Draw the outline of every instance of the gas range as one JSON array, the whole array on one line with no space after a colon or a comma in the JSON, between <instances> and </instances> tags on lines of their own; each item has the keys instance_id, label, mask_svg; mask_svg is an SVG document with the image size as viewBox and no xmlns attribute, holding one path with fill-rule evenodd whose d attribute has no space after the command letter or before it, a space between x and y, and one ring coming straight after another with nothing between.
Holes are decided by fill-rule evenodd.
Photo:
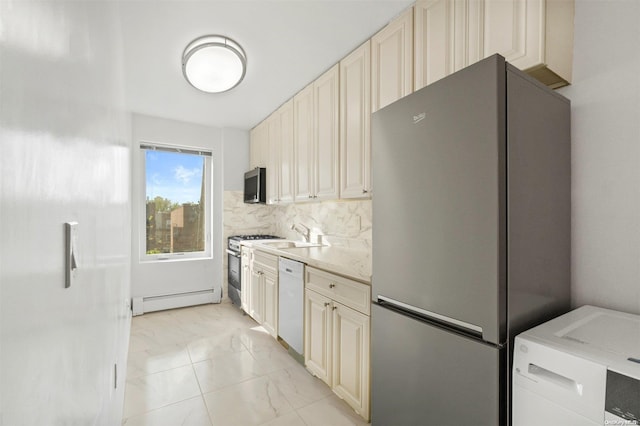
<instances>
[{"instance_id":1,"label":"gas range","mask_svg":"<svg viewBox=\"0 0 640 426\"><path fill-rule=\"evenodd\" d=\"M240 242L244 240L253 240L276 239L281 239L281 237L276 236L272 235L262 234L252 234L250 235L242 235L230 236L228 239L228 249L237 252L239 255L240 249Z\"/></svg>"},{"instance_id":2,"label":"gas range","mask_svg":"<svg viewBox=\"0 0 640 426\"><path fill-rule=\"evenodd\" d=\"M270 235L254 234L252 235L242 235L230 236L228 239L228 246L227 250L228 258L228 291L229 297L236 306L241 306L241 294L242 290L241 273L241 253L240 242L246 240L255 240L280 239L281 237Z\"/></svg>"}]
</instances>

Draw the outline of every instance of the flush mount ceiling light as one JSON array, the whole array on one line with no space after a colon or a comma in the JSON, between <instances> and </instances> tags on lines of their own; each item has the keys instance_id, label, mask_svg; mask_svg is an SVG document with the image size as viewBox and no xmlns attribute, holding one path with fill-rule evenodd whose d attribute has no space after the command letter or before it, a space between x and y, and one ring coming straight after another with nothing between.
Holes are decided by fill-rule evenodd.
<instances>
[{"instance_id":1,"label":"flush mount ceiling light","mask_svg":"<svg viewBox=\"0 0 640 426\"><path fill-rule=\"evenodd\" d=\"M246 56L241 46L230 38L218 35L208 35L196 39L187 45L182 55L182 67L185 78L191 85L200 90L211 93L218 93L227 91L238 85L244 77L246 70Z\"/></svg>"}]
</instances>

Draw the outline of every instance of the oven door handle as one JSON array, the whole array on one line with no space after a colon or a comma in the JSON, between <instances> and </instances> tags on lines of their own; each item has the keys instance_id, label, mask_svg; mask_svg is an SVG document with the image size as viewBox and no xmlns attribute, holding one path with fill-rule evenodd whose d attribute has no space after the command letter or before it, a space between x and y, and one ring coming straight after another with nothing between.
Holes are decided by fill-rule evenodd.
<instances>
[{"instance_id":1,"label":"oven door handle","mask_svg":"<svg viewBox=\"0 0 640 426\"><path fill-rule=\"evenodd\" d=\"M236 257L241 257L241 254L237 252L233 251L229 249L226 249L227 254L229 254Z\"/></svg>"}]
</instances>

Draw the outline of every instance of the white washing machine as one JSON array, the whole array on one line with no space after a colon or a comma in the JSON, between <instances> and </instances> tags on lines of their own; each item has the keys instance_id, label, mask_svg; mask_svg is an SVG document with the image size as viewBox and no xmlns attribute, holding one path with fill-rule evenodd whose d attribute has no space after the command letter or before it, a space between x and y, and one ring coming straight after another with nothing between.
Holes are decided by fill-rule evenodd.
<instances>
[{"instance_id":1,"label":"white washing machine","mask_svg":"<svg viewBox=\"0 0 640 426\"><path fill-rule=\"evenodd\" d=\"M640 425L640 316L589 306L584 306L516 336L514 351L512 399L512 422L514 426L560 425L565 426L608 425Z\"/></svg>"}]
</instances>

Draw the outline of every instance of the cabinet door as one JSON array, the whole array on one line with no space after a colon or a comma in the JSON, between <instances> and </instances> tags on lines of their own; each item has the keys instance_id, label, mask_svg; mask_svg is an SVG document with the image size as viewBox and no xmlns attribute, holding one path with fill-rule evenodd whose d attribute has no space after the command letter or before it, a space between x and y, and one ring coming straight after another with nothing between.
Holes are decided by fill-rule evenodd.
<instances>
[{"instance_id":1,"label":"cabinet door","mask_svg":"<svg viewBox=\"0 0 640 426\"><path fill-rule=\"evenodd\" d=\"M289 203L293 202L293 185L295 172L294 143L294 123L293 100L290 100L279 109L280 125L280 157L279 180L279 197L280 203Z\"/></svg>"},{"instance_id":2,"label":"cabinet door","mask_svg":"<svg viewBox=\"0 0 640 426\"><path fill-rule=\"evenodd\" d=\"M262 276L264 292L264 304L263 327L275 338L277 338L278 332L278 279L276 275L269 271L265 271Z\"/></svg>"},{"instance_id":3,"label":"cabinet door","mask_svg":"<svg viewBox=\"0 0 640 426\"><path fill-rule=\"evenodd\" d=\"M314 82L314 127L315 131L313 157L313 198L320 199L337 199L339 186L339 65L337 64Z\"/></svg>"},{"instance_id":4,"label":"cabinet door","mask_svg":"<svg viewBox=\"0 0 640 426\"><path fill-rule=\"evenodd\" d=\"M333 301L333 368L333 389L335 393L346 401L357 412L366 420L369 420L369 401L370 337L370 321L369 317Z\"/></svg>"},{"instance_id":5,"label":"cabinet door","mask_svg":"<svg viewBox=\"0 0 640 426\"><path fill-rule=\"evenodd\" d=\"M371 106L370 102L371 50L371 44L369 40L340 62L340 162L341 166L340 181L340 198L361 198L369 196L371 176L371 165L370 116Z\"/></svg>"},{"instance_id":6,"label":"cabinet door","mask_svg":"<svg viewBox=\"0 0 640 426\"><path fill-rule=\"evenodd\" d=\"M332 320L331 307L331 300L321 295L310 290L305 290L305 328L304 347L305 365L310 372L322 380L330 386L332 378L331 372L332 364L331 360L332 352L332 335L331 324Z\"/></svg>"},{"instance_id":7,"label":"cabinet door","mask_svg":"<svg viewBox=\"0 0 640 426\"><path fill-rule=\"evenodd\" d=\"M415 47L414 63L415 67L415 79L414 90L417 90L452 73L454 69L455 52L454 47L454 7L455 3L450 0L417 0L415 7L414 33Z\"/></svg>"},{"instance_id":8,"label":"cabinet door","mask_svg":"<svg viewBox=\"0 0 640 426\"><path fill-rule=\"evenodd\" d=\"M250 284L251 288L249 297L250 302L249 311L250 316L261 325L263 320L263 315L264 309L263 304L264 298L263 293L264 287L262 278L263 272L255 266L251 269L251 275Z\"/></svg>"},{"instance_id":9,"label":"cabinet door","mask_svg":"<svg viewBox=\"0 0 640 426\"><path fill-rule=\"evenodd\" d=\"M389 24L381 31L371 38L372 71L372 91L371 95L373 112L411 93L413 81L413 8L410 8Z\"/></svg>"},{"instance_id":10,"label":"cabinet door","mask_svg":"<svg viewBox=\"0 0 640 426\"><path fill-rule=\"evenodd\" d=\"M294 156L295 160L294 175L294 201L308 201L311 197L311 180L312 176L311 163L313 151L313 139L314 135L313 126L313 84L311 84L296 95L293 100L294 104Z\"/></svg>"},{"instance_id":11,"label":"cabinet door","mask_svg":"<svg viewBox=\"0 0 640 426\"><path fill-rule=\"evenodd\" d=\"M266 172L267 186L266 190L267 204L278 204L279 200L279 187L280 153L281 132L280 125L280 115L276 112L267 119L268 131L268 144Z\"/></svg>"},{"instance_id":12,"label":"cabinet door","mask_svg":"<svg viewBox=\"0 0 640 426\"><path fill-rule=\"evenodd\" d=\"M503 55L507 61L520 69L524 70L543 63L544 59L544 50L545 0L503 0L499 1L482 1L483 7L477 11L482 16L469 19L483 19L481 36L483 46L481 59L497 53Z\"/></svg>"},{"instance_id":13,"label":"cabinet door","mask_svg":"<svg viewBox=\"0 0 640 426\"><path fill-rule=\"evenodd\" d=\"M250 135L250 169L253 169L257 167L266 167L267 163L268 137L268 125L266 121L263 121L251 130Z\"/></svg>"},{"instance_id":14,"label":"cabinet door","mask_svg":"<svg viewBox=\"0 0 640 426\"><path fill-rule=\"evenodd\" d=\"M242 287L241 294L241 306L244 312L249 313L251 287L250 282L251 276L250 271L251 251L246 247L242 247L241 268L241 283Z\"/></svg>"}]
</instances>

